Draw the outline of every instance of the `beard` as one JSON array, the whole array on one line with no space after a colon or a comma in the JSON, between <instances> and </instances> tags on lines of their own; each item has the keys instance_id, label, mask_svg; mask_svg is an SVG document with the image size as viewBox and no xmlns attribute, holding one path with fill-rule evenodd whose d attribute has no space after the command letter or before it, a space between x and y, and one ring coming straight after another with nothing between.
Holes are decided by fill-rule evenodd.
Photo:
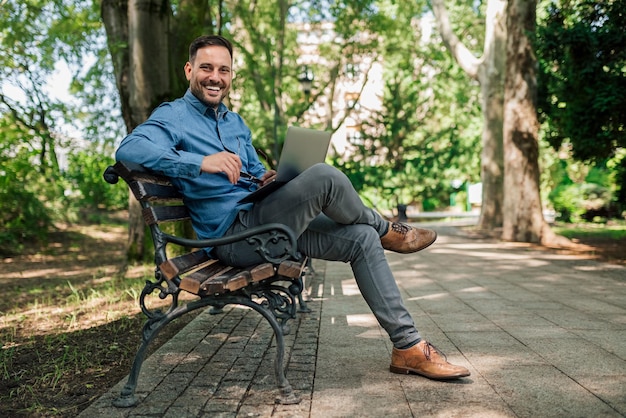
<instances>
[{"instance_id":1,"label":"beard","mask_svg":"<svg viewBox=\"0 0 626 418\"><path fill-rule=\"evenodd\" d=\"M206 89L202 84L196 83L192 83L190 89L193 95L201 102L209 107L217 108L218 106L226 95L228 91L222 84L215 84L211 86L222 88L220 96L214 96L210 95Z\"/></svg>"}]
</instances>

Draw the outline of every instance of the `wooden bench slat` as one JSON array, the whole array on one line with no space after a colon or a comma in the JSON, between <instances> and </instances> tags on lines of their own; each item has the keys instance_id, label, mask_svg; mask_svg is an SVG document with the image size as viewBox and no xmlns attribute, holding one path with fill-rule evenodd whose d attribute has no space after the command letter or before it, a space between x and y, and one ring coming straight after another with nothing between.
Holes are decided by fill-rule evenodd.
<instances>
[{"instance_id":1,"label":"wooden bench slat","mask_svg":"<svg viewBox=\"0 0 626 418\"><path fill-rule=\"evenodd\" d=\"M161 271L167 279L171 279L181 274L186 273L199 267L204 267L204 264L210 262L215 265L219 261L210 259L206 252L202 250L189 253L169 259L162 263L159 267Z\"/></svg>"},{"instance_id":2,"label":"wooden bench slat","mask_svg":"<svg viewBox=\"0 0 626 418\"><path fill-rule=\"evenodd\" d=\"M259 282L274 276L275 272L273 265L270 263L263 264L242 269L237 269L234 273L233 271L218 275L203 282L200 288L201 295L218 294L228 291L235 291L247 286L252 283Z\"/></svg>"},{"instance_id":3,"label":"wooden bench slat","mask_svg":"<svg viewBox=\"0 0 626 418\"><path fill-rule=\"evenodd\" d=\"M162 202L175 201L182 201L182 197L176 188L171 185L166 185L149 183L138 181L131 181L129 184L130 188L137 200L142 201L147 201L151 202L158 201Z\"/></svg>"},{"instance_id":4,"label":"wooden bench slat","mask_svg":"<svg viewBox=\"0 0 626 418\"><path fill-rule=\"evenodd\" d=\"M306 256L302 262L287 260L280 263L277 273L282 276L292 278L299 278L302 274L302 273L306 266L307 260Z\"/></svg>"},{"instance_id":5,"label":"wooden bench slat","mask_svg":"<svg viewBox=\"0 0 626 418\"><path fill-rule=\"evenodd\" d=\"M251 282L256 283L262 281L275 275L275 271L274 266L270 263L266 263L248 268L251 276Z\"/></svg>"},{"instance_id":6,"label":"wooden bench slat","mask_svg":"<svg viewBox=\"0 0 626 418\"><path fill-rule=\"evenodd\" d=\"M224 293L228 291L235 291L247 286L252 283L256 283L275 276L275 269L271 263L266 263L242 269L233 268L220 263L213 259L211 264L195 271L182 278L180 288L194 294L201 295L211 295Z\"/></svg>"},{"instance_id":7,"label":"wooden bench slat","mask_svg":"<svg viewBox=\"0 0 626 418\"><path fill-rule=\"evenodd\" d=\"M214 277L222 275L229 271L234 269L233 267L227 266L216 261L183 277L179 286L183 290L187 291L194 294L199 294L202 285L205 281L210 280Z\"/></svg>"},{"instance_id":8,"label":"wooden bench slat","mask_svg":"<svg viewBox=\"0 0 626 418\"><path fill-rule=\"evenodd\" d=\"M209 277L205 277L200 286L198 295L217 294L223 293L227 290L227 282L232 279L242 280L242 278L239 271L232 267L226 267L225 269ZM245 282L244 286L247 285L247 278L244 273L243 281ZM199 272L196 272L191 274L193 275Z\"/></svg>"},{"instance_id":9,"label":"wooden bench slat","mask_svg":"<svg viewBox=\"0 0 626 418\"><path fill-rule=\"evenodd\" d=\"M190 218L189 212L186 206L149 206L151 207L144 208L142 212L144 219L147 225L151 225L164 222L173 222L185 220Z\"/></svg>"},{"instance_id":10,"label":"wooden bench slat","mask_svg":"<svg viewBox=\"0 0 626 418\"><path fill-rule=\"evenodd\" d=\"M232 292L247 286L251 281L251 276L249 271L243 270L235 275L229 277L225 280L226 281L222 280L223 284L223 291L218 293L220 293L227 290Z\"/></svg>"}]
</instances>

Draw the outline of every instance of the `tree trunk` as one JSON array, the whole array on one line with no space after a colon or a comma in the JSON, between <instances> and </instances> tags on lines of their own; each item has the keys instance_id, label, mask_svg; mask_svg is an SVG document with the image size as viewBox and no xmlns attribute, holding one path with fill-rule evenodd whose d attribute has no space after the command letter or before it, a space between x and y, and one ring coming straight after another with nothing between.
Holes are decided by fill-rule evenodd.
<instances>
[{"instance_id":1,"label":"tree trunk","mask_svg":"<svg viewBox=\"0 0 626 418\"><path fill-rule=\"evenodd\" d=\"M483 57L478 76L481 88L483 122L481 164L482 196L481 214L478 223L478 229L489 230L502 226L503 221L504 179L503 135L504 111L504 83L506 67L506 1L500 0L490 0L487 7L485 43Z\"/></svg>"},{"instance_id":2,"label":"tree trunk","mask_svg":"<svg viewBox=\"0 0 626 418\"><path fill-rule=\"evenodd\" d=\"M506 191L504 199L503 239L509 241L539 243L550 245L556 243L556 237L543 218L540 190L540 174L538 160L538 132L539 126L536 110L536 59L528 35L534 33L536 24L536 0L510 0L507 9L507 67L505 85L504 129L505 175L504 186Z\"/></svg>"},{"instance_id":3,"label":"tree trunk","mask_svg":"<svg viewBox=\"0 0 626 418\"><path fill-rule=\"evenodd\" d=\"M130 75L129 82L131 117L132 129L145 121L156 106L169 97L170 90L169 45L169 20L171 12L169 1L165 0L129 0L128 9L129 35L128 39L130 58Z\"/></svg>"},{"instance_id":4,"label":"tree trunk","mask_svg":"<svg viewBox=\"0 0 626 418\"><path fill-rule=\"evenodd\" d=\"M503 221L502 207L503 203L503 141L502 136L505 62L506 28L504 21L506 0L489 0L487 8L485 41L482 59L476 58L463 44L452 31L447 12L443 0L432 0L432 9L437 19L439 30L445 44L460 67L471 77L479 81L481 88L483 123L481 162L482 200L481 214L478 225L480 229L490 230L501 226Z\"/></svg>"},{"instance_id":5,"label":"tree trunk","mask_svg":"<svg viewBox=\"0 0 626 418\"><path fill-rule=\"evenodd\" d=\"M128 0L102 0L101 7L101 15L107 36L107 42L112 60L117 89L119 94L123 119L128 133L132 130L131 121L131 114L129 100L129 86L128 84L130 63L128 45Z\"/></svg>"},{"instance_id":6,"label":"tree trunk","mask_svg":"<svg viewBox=\"0 0 626 418\"><path fill-rule=\"evenodd\" d=\"M123 116L128 132L147 119L154 108L161 102L170 96L169 22L171 13L170 1L164 0L102 0L101 13L107 34L108 45L112 58L117 86L120 96ZM129 260L142 260L147 257L146 234L140 206L131 194L129 198L129 230L127 256Z\"/></svg>"},{"instance_id":7,"label":"tree trunk","mask_svg":"<svg viewBox=\"0 0 626 418\"><path fill-rule=\"evenodd\" d=\"M199 0L186 0L178 2L175 18L171 18L170 43L170 68L173 69L170 74L173 99L183 95L189 85L183 70L183 65L188 59L188 47L192 40L201 35L208 34L221 33L222 27L221 7L223 7L224 0L215 1ZM214 15L212 9L217 2L218 12Z\"/></svg>"}]
</instances>

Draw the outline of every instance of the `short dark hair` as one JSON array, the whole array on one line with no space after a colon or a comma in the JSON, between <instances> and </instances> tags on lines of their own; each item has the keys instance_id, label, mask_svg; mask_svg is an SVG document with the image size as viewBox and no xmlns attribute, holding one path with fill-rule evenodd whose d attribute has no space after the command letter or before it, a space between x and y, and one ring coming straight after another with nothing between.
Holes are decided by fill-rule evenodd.
<instances>
[{"instance_id":1,"label":"short dark hair","mask_svg":"<svg viewBox=\"0 0 626 418\"><path fill-rule=\"evenodd\" d=\"M209 46L222 46L228 49L232 61L233 55L233 47L231 42L227 39L222 36L218 35L204 35L197 38L190 44L189 51L189 61L193 62L199 49Z\"/></svg>"}]
</instances>

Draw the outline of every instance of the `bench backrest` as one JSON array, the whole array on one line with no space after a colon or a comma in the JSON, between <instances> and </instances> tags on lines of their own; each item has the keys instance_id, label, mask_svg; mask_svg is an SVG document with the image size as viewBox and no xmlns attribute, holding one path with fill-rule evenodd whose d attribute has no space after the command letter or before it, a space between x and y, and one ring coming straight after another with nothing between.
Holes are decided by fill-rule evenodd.
<instances>
[{"instance_id":1,"label":"bench backrest","mask_svg":"<svg viewBox=\"0 0 626 418\"><path fill-rule=\"evenodd\" d=\"M162 277L182 289L195 294L213 294L236 290L249 284L261 281L273 276L277 273L282 276L293 278L299 278L304 267L305 259L301 257L284 257L265 263L241 269L227 266L213 259L191 240L167 233L161 229L160 224L188 220L190 216L188 210L184 205L182 196L167 177L149 172L139 164L121 161L105 170L104 179L111 184L117 183L120 177L125 181L142 208L142 215L150 230L155 249L155 263ZM166 249L169 242L193 251L169 259ZM295 236L292 235L290 248L295 248Z\"/></svg>"},{"instance_id":2,"label":"bench backrest","mask_svg":"<svg viewBox=\"0 0 626 418\"><path fill-rule=\"evenodd\" d=\"M183 197L173 185L167 177L149 172L139 164L119 160L114 166L108 168L105 172L104 177L107 182L113 184L117 183L119 176L125 181L142 208L142 215L151 232L153 242L155 246L155 264L162 267L169 279L176 279L176 276L209 261L208 255L203 251L197 251L169 260L166 251L166 246L172 235L165 233L158 224L182 221L190 219L189 211L183 203Z\"/></svg>"}]
</instances>

